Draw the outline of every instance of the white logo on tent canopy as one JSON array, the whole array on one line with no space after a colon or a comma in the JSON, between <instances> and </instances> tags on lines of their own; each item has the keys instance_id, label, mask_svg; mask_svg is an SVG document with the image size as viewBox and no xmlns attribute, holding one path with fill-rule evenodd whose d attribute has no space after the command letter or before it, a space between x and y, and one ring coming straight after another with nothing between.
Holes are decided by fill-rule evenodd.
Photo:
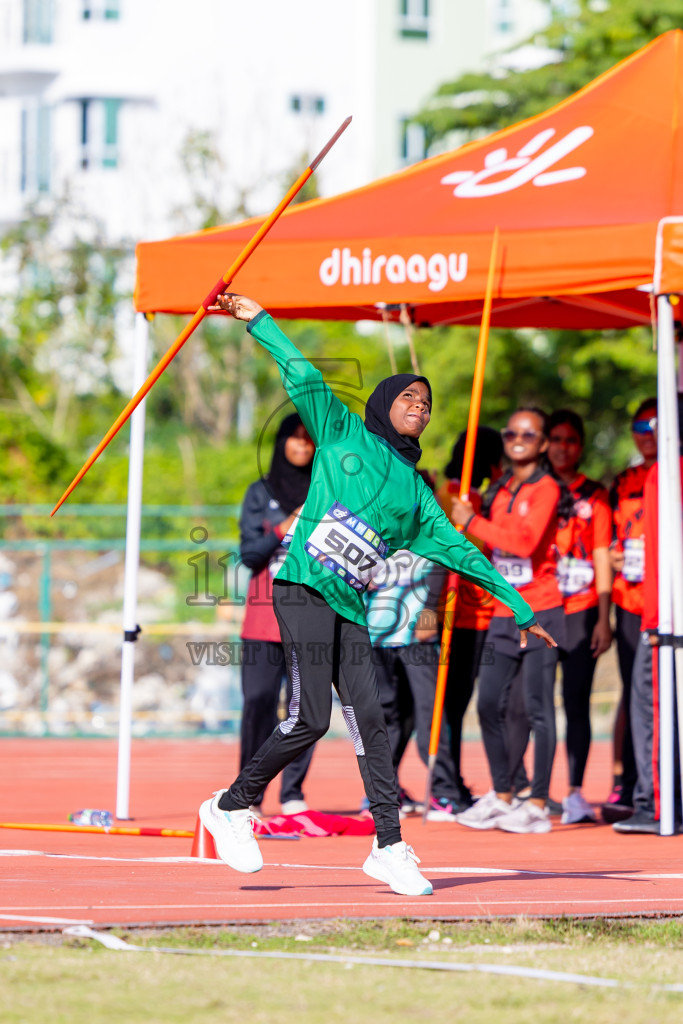
<instances>
[{"instance_id":1,"label":"white logo on tent canopy","mask_svg":"<svg viewBox=\"0 0 683 1024\"><path fill-rule=\"evenodd\" d=\"M485 168L479 171L455 171L443 177L440 184L455 185L454 196L461 198L478 198L508 192L531 182L536 186L554 185L583 177L586 173L585 167L577 166L553 171L547 170L592 137L594 130L589 126L580 126L541 152L542 148L555 134L555 129L550 128L539 133L520 149L515 157L508 158L507 149L503 147L489 152L484 158ZM505 172L509 172L507 177L498 177ZM486 181L494 176L498 180Z\"/></svg>"}]
</instances>

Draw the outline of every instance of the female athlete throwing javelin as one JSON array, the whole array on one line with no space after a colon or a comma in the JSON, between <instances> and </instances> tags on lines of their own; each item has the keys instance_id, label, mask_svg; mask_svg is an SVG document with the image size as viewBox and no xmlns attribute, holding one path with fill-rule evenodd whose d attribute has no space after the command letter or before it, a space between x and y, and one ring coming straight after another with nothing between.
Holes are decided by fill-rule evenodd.
<instances>
[{"instance_id":1,"label":"female athlete throwing javelin","mask_svg":"<svg viewBox=\"0 0 683 1024\"><path fill-rule=\"evenodd\" d=\"M426 377L399 373L380 382L366 404L365 421L348 409L324 382L321 373L306 360L257 302L236 294L223 294L210 311L224 311L248 323L248 331L274 356L287 391L316 447L309 493L302 510L286 539L289 551L273 583L273 601L292 685L288 719L282 721L228 789L220 790L200 806L200 819L215 840L218 857L240 872L255 872L264 864L253 831L252 802L289 762L327 732L331 720L331 681L336 688L353 742L377 834L362 870L401 895L431 895L432 884L420 874L413 850L401 838L398 795L389 744L373 668L362 593L389 555L402 547L440 564L491 591L510 607L521 632L522 648L530 631L553 647L556 643L536 621L531 607L451 524L415 468L421 454L418 439L431 418L431 389Z\"/></svg>"}]
</instances>

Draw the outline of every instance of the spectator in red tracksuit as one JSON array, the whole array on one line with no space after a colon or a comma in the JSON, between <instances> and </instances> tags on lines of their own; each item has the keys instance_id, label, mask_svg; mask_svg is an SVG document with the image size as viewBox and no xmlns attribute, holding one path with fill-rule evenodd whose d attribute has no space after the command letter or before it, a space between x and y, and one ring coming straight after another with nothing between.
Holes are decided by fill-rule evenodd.
<instances>
[{"instance_id":1,"label":"spectator in red tracksuit","mask_svg":"<svg viewBox=\"0 0 683 1024\"><path fill-rule=\"evenodd\" d=\"M286 555L281 543L306 498L310 484L314 446L298 414L294 413L284 418L277 432L270 468L267 475L251 484L245 495L240 520L240 554L242 563L251 570L242 633L242 680L243 704L241 727L240 768L244 767L276 728L281 685L287 678L285 659L280 633L273 609L272 580ZM287 815L307 810L301 787L313 754L310 747L282 771L280 799L282 812ZM262 793L253 806L259 808L263 798ZM288 692L288 705L292 695Z\"/></svg>"},{"instance_id":2,"label":"spectator in red tracksuit","mask_svg":"<svg viewBox=\"0 0 683 1024\"><path fill-rule=\"evenodd\" d=\"M649 398L640 404L634 415L631 426L633 441L642 459L638 465L628 467L616 477L610 490L610 501L613 515L614 537L611 553L612 568L615 572L612 597L616 610L616 643L622 686L622 693L614 726L614 778L612 791L602 809L603 819L610 824L633 813L633 789L637 778L633 749L630 712L631 681L635 657L639 642L643 607L644 552L643 491L646 475L657 459L656 423L657 405L655 398Z\"/></svg>"},{"instance_id":3,"label":"spectator in red tracksuit","mask_svg":"<svg viewBox=\"0 0 683 1024\"><path fill-rule=\"evenodd\" d=\"M563 597L566 635L564 648L560 653L564 707L566 716L566 746L569 770L569 791L563 802L562 824L596 821L595 811L583 796L582 785L591 742L590 697L597 658L609 648L612 642L610 623L612 573L609 557L609 548L612 537L612 523L607 491L600 483L589 479L579 469L585 441L583 420L570 409L560 409L550 416L548 458L555 474L568 487L572 500L571 514L559 522L556 540L558 558L557 569L559 586Z\"/></svg>"},{"instance_id":4,"label":"spectator in red tracksuit","mask_svg":"<svg viewBox=\"0 0 683 1024\"><path fill-rule=\"evenodd\" d=\"M634 751L637 773L633 802L634 808L632 815L613 824L614 830L621 833L660 833L659 719L659 684L656 640L659 622L658 564L658 463L654 464L646 476L643 498L643 511L645 550L645 560L643 586L643 611L641 623L642 630L633 668L630 706ZM680 832L681 824L680 775L678 735L674 735L675 830ZM674 687L674 712L672 726L676 732L677 718ZM683 491L683 457L680 467Z\"/></svg>"},{"instance_id":5,"label":"spectator in red tracksuit","mask_svg":"<svg viewBox=\"0 0 683 1024\"><path fill-rule=\"evenodd\" d=\"M497 599L486 640L493 654L481 668L479 677L478 716L493 782L493 790L456 818L461 824L480 829L499 827L506 831L525 833L549 832L551 826L546 806L556 741L554 698L554 686L558 649L542 649L535 641L522 651L514 642L514 622L507 610ZM548 445L548 420L543 411L534 407L517 409L502 434L505 454L512 467L487 491L483 508L488 514L476 514L471 504L452 499L452 516L467 532L485 543L497 570L527 599L532 601L539 622L554 635L561 647L564 639L564 610L556 576L555 539L561 488L544 461ZM522 684L527 721L534 734L534 768L530 798L516 802L512 793L516 762L521 763L526 745L526 734L520 751L510 752L505 723L509 693L518 678Z\"/></svg>"}]
</instances>

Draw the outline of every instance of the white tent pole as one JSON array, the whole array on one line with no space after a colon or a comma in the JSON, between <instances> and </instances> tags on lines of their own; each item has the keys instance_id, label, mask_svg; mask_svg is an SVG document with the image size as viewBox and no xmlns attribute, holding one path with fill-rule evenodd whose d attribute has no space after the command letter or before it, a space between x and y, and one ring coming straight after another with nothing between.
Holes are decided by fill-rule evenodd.
<instances>
[{"instance_id":1,"label":"white tent pole","mask_svg":"<svg viewBox=\"0 0 683 1024\"><path fill-rule=\"evenodd\" d=\"M121 820L129 819L130 773L132 718L132 691L134 675L134 655L137 636L137 587L139 564L145 420L145 399L131 415L126 541L124 577L123 626L124 635L121 663L116 817ZM144 314L139 314L136 320L133 383L132 393L136 394L146 379L149 324Z\"/></svg>"},{"instance_id":2,"label":"white tent pole","mask_svg":"<svg viewBox=\"0 0 683 1024\"><path fill-rule=\"evenodd\" d=\"M669 510L671 525L672 604L673 633L679 645L683 636L683 503L681 497L680 430L678 399L678 392L683 390L680 386L681 372L680 349L678 375L676 371L676 346L672 312L670 347L666 355L667 361L666 371L669 380L680 382L675 386L671 384L670 403L667 407L670 425ZM681 806L677 809L683 818L683 647L676 645L673 647L678 727L680 784Z\"/></svg>"},{"instance_id":3,"label":"white tent pole","mask_svg":"<svg viewBox=\"0 0 683 1024\"><path fill-rule=\"evenodd\" d=\"M658 564L659 574L659 607L658 630L661 636L673 633L674 543L674 533L681 533L680 514L677 529L672 518L674 471L678 474L678 438L672 434L675 398L674 337L673 312L667 296L658 296L657 303L658 398L658 516L659 538ZM674 660L672 644L666 643L657 648L659 671L660 733L660 834L672 835L674 831ZM680 481L678 488L680 508Z\"/></svg>"}]
</instances>

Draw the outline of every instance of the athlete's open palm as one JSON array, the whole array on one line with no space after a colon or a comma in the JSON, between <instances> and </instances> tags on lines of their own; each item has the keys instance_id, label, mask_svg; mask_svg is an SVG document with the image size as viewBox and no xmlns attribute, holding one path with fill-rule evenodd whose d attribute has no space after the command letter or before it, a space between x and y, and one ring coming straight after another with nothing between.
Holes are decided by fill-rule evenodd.
<instances>
[{"instance_id":1,"label":"athlete's open palm","mask_svg":"<svg viewBox=\"0 0 683 1024\"><path fill-rule=\"evenodd\" d=\"M538 624L535 624L527 629L520 630L520 648L526 648L527 644L527 633L531 633L541 639L545 641L547 647L558 647L557 642L553 639L551 635Z\"/></svg>"}]
</instances>

